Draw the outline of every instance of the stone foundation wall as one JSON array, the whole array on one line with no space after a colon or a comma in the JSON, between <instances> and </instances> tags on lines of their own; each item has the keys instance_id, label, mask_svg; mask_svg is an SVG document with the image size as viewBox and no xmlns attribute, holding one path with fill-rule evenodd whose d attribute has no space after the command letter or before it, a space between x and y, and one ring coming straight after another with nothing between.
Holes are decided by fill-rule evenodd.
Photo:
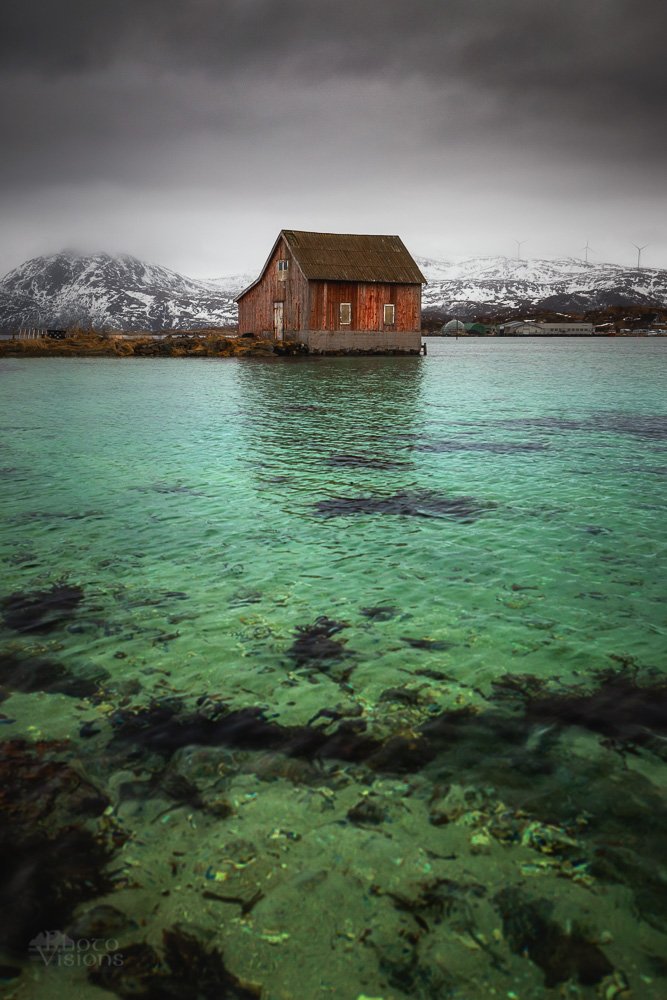
<instances>
[{"instance_id":1,"label":"stone foundation wall","mask_svg":"<svg viewBox=\"0 0 667 1000\"><path fill-rule=\"evenodd\" d=\"M420 332L361 331L299 331L301 332L287 334L285 339L304 343L312 354L358 353L367 354L392 354L397 353L420 354L422 341Z\"/></svg>"}]
</instances>

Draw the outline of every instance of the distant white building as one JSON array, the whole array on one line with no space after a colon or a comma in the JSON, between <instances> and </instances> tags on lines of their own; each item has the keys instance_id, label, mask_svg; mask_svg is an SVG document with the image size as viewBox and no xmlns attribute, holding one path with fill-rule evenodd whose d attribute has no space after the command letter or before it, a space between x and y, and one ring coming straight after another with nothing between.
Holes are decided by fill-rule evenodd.
<instances>
[{"instance_id":1,"label":"distant white building","mask_svg":"<svg viewBox=\"0 0 667 1000\"><path fill-rule=\"evenodd\" d=\"M526 320L508 322L499 327L499 334L504 335L525 336L529 335L538 336L589 336L593 334L593 324L581 322L575 323L551 323Z\"/></svg>"},{"instance_id":2,"label":"distant white building","mask_svg":"<svg viewBox=\"0 0 667 1000\"><path fill-rule=\"evenodd\" d=\"M562 336L581 335L593 335L593 323L577 322L579 323L539 323L540 331L543 335L558 335Z\"/></svg>"}]
</instances>

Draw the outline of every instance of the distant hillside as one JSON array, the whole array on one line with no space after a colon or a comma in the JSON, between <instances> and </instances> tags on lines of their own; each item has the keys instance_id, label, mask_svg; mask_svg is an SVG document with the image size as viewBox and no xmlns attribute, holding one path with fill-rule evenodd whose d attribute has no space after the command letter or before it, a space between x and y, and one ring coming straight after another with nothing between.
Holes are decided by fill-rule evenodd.
<instances>
[{"instance_id":1,"label":"distant hillside","mask_svg":"<svg viewBox=\"0 0 667 1000\"><path fill-rule=\"evenodd\" d=\"M30 259L0 280L0 329L15 330L21 327L64 328L78 326L106 330L139 331L228 327L237 323L237 308L233 299L256 275L240 274L205 281L187 278L164 267L143 262L131 256L100 253L88 255L66 252ZM616 307L667 307L667 270L627 268L609 264L588 264L574 259L526 261L500 257L475 257L453 264L426 258L415 258L428 281L423 294L424 319L454 316L463 319L537 312L579 313Z\"/></svg>"},{"instance_id":2,"label":"distant hillside","mask_svg":"<svg viewBox=\"0 0 667 1000\"><path fill-rule=\"evenodd\" d=\"M619 306L667 307L667 270L627 268L618 265L586 263L572 258L553 260L519 260L502 257L473 257L458 263L449 263L418 257L417 261L428 282L423 294L423 308L425 312L436 311L466 319L502 314L539 311L546 312L579 313Z\"/></svg>"},{"instance_id":3,"label":"distant hillside","mask_svg":"<svg viewBox=\"0 0 667 1000\"><path fill-rule=\"evenodd\" d=\"M237 308L232 299L251 279L243 275L208 281L190 279L163 267L146 263L127 255L115 257L105 253L86 255L63 252L53 255L33 258L9 273L0 283L0 328L34 327L63 328L75 326L90 327L102 330L147 331L233 326L237 319Z\"/></svg>"}]
</instances>

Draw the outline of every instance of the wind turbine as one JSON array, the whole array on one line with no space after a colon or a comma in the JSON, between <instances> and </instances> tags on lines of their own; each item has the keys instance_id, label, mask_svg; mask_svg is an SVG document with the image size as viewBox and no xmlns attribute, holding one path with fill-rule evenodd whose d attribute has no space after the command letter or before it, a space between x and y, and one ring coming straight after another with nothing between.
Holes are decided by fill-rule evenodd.
<instances>
[{"instance_id":1,"label":"wind turbine","mask_svg":"<svg viewBox=\"0 0 667 1000\"><path fill-rule=\"evenodd\" d=\"M650 245L639 246L633 243L632 245L636 248L638 252L637 263L637 267L640 268L641 252Z\"/></svg>"},{"instance_id":2,"label":"wind turbine","mask_svg":"<svg viewBox=\"0 0 667 1000\"><path fill-rule=\"evenodd\" d=\"M585 247L583 248L585 252L585 263L588 264L588 252L594 248L590 247L588 240L587 243Z\"/></svg>"},{"instance_id":3,"label":"wind turbine","mask_svg":"<svg viewBox=\"0 0 667 1000\"><path fill-rule=\"evenodd\" d=\"M514 242L516 243L517 247L517 260L521 260L521 256L520 254L521 246L528 240L515 240Z\"/></svg>"}]
</instances>

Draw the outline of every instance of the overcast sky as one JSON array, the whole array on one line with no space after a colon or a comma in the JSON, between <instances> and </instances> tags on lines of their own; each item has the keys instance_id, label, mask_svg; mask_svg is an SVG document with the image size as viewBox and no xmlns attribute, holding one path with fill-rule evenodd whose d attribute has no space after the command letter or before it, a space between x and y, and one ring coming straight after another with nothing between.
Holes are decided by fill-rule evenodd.
<instances>
[{"instance_id":1,"label":"overcast sky","mask_svg":"<svg viewBox=\"0 0 667 1000\"><path fill-rule=\"evenodd\" d=\"M518 239L525 257L581 256L588 240L591 260L635 263L633 244L647 244L642 264L667 268L667 131L665 127L667 4L661 0L274 0L3 0L0 15L0 274L34 255L66 248L126 252L199 278L259 269L281 227L340 232L399 233L413 253L447 260L479 254L515 254Z\"/></svg>"}]
</instances>

